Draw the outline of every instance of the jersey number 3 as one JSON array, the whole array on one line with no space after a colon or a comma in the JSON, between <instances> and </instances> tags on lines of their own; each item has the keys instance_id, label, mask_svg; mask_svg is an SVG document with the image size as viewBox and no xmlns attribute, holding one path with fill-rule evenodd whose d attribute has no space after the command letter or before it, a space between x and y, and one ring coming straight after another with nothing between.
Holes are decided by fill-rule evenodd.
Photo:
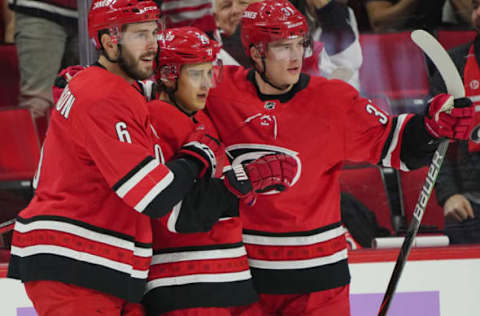
<instances>
[{"instance_id":1,"label":"jersey number 3","mask_svg":"<svg viewBox=\"0 0 480 316\"><path fill-rule=\"evenodd\" d=\"M366 111L370 114L376 115L375 116L382 125L383 125L387 124L388 120L387 116L372 105L371 104L367 104L366 107Z\"/></svg>"}]
</instances>

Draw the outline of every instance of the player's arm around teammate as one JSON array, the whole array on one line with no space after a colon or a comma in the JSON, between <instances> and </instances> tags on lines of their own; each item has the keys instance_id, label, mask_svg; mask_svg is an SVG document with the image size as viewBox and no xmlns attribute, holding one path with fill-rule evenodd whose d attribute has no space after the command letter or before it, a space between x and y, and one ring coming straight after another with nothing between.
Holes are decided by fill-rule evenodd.
<instances>
[{"instance_id":1,"label":"player's arm around teammate","mask_svg":"<svg viewBox=\"0 0 480 316\"><path fill-rule=\"evenodd\" d=\"M242 243L242 228L238 213L239 199L246 203L253 203L257 192L273 185L287 189L295 173L296 162L281 155L271 155L227 171L224 179L217 178L223 175L223 168L218 164L204 177L198 180L190 192L174 209L169 215L159 220L152 220L154 247L154 253L144 303L150 315L192 315L196 313L203 315L227 315L253 302L257 299L252 283L245 250ZM216 132L203 110L210 89L214 84L221 69L217 69L218 62L216 56L220 48L218 43L209 39L206 34L196 28L186 27L166 30L160 37L156 79L159 87L155 100L148 103L155 133L162 157L166 161L173 159L194 144L188 140L201 129L211 141L216 142Z\"/></svg>"}]
</instances>

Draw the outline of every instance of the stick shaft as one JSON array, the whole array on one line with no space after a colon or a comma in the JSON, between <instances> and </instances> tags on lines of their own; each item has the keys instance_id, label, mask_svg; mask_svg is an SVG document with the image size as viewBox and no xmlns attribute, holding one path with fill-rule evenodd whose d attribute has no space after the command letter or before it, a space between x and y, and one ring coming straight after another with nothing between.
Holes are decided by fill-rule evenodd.
<instances>
[{"instance_id":1,"label":"stick shaft","mask_svg":"<svg viewBox=\"0 0 480 316\"><path fill-rule=\"evenodd\" d=\"M414 210L413 216L407 231L406 236L401 248L392 274L378 314L380 316L385 316L388 310L404 267L413 244L414 239L417 234L427 205L432 193L433 189L435 183L449 145L449 140L443 140L435 152L433 160L429 167L426 179L423 186Z\"/></svg>"}]
</instances>

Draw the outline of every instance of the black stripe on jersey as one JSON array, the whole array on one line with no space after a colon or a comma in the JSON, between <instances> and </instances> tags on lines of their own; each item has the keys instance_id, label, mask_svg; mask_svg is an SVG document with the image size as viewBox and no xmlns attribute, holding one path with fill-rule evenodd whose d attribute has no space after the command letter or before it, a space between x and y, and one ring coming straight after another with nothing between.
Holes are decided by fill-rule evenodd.
<instances>
[{"instance_id":1,"label":"black stripe on jersey","mask_svg":"<svg viewBox=\"0 0 480 316\"><path fill-rule=\"evenodd\" d=\"M140 170L147 165L150 161L154 160L155 159L151 156L148 156L143 160L129 172L121 179L115 184L114 184L112 188L115 192L116 191L125 183L131 178Z\"/></svg>"},{"instance_id":2,"label":"black stripe on jersey","mask_svg":"<svg viewBox=\"0 0 480 316\"><path fill-rule=\"evenodd\" d=\"M432 137L427 131L425 127L423 115L416 114L408 121L405 127L401 147L400 159L403 161L410 170L416 169L427 165L431 162L433 155L439 144L439 140Z\"/></svg>"},{"instance_id":3,"label":"black stripe on jersey","mask_svg":"<svg viewBox=\"0 0 480 316\"><path fill-rule=\"evenodd\" d=\"M150 249L153 245L150 243L142 243L134 240L134 236L124 234L114 231L109 230L104 228L92 225L84 222L69 218L59 216L47 215L41 215L28 218L17 217L17 221L23 224L29 224L38 221L55 221L62 222L70 224L84 228L95 232L100 233L114 237L132 242L134 242L137 247L146 248Z\"/></svg>"},{"instance_id":4,"label":"black stripe on jersey","mask_svg":"<svg viewBox=\"0 0 480 316\"><path fill-rule=\"evenodd\" d=\"M350 283L350 277L347 259L335 263L318 267L305 269L275 270L271 270L254 268L250 267L255 287L258 293L265 294L300 294L326 290L346 285Z\"/></svg>"},{"instance_id":5,"label":"black stripe on jersey","mask_svg":"<svg viewBox=\"0 0 480 316\"><path fill-rule=\"evenodd\" d=\"M184 199L188 192L191 190L199 172L199 165L196 161L185 158L181 158L179 159L171 160L165 164L175 176L172 182L157 195L144 210L143 214L156 218L164 216L179 202Z\"/></svg>"},{"instance_id":6,"label":"black stripe on jersey","mask_svg":"<svg viewBox=\"0 0 480 316\"><path fill-rule=\"evenodd\" d=\"M47 280L58 281L96 290L116 296L131 302L139 302L143 296L146 283L146 279L134 279L130 275L98 265L83 262L60 256L48 254L39 254L26 257L11 256L7 276L11 278L19 279L23 282L42 280Z\"/></svg>"},{"instance_id":7,"label":"black stripe on jersey","mask_svg":"<svg viewBox=\"0 0 480 316\"><path fill-rule=\"evenodd\" d=\"M242 281L210 283L199 283L183 285L159 287L152 290L147 293L144 298L143 303L146 308L148 316L156 316L163 313L179 309L203 307L229 307L247 305L251 304L259 299L253 287L251 279Z\"/></svg>"},{"instance_id":8,"label":"black stripe on jersey","mask_svg":"<svg viewBox=\"0 0 480 316\"><path fill-rule=\"evenodd\" d=\"M277 233L260 231L244 229L243 232L244 234L253 235L265 236L276 237L288 237L305 236L309 236L314 235L328 231L339 227L342 223L338 222L313 230L307 231L292 232L282 233Z\"/></svg>"},{"instance_id":9,"label":"black stripe on jersey","mask_svg":"<svg viewBox=\"0 0 480 316\"><path fill-rule=\"evenodd\" d=\"M396 116L392 118L392 122L390 131L387 139L383 147L381 157L379 162L377 163L381 165L381 161L385 158L388 153L393 137L395 131L397 127L398 119Z\"/></svg>"},{"instance_id":10,"label":"black stripe on jersey","mask_svg":"<svg viewBox=\"0 0 480 316\"><path fill-rule=\"evenodd\" d=\"M227 244L217 244L213 245L195 246L185 247L171 248L156 250L154 250L154 254L176 253L177 252L198 251L216 250L219 249L231 249L241 247L243 246L243 242L237 242L239 243Z\"/></svg>"}]
</instances>

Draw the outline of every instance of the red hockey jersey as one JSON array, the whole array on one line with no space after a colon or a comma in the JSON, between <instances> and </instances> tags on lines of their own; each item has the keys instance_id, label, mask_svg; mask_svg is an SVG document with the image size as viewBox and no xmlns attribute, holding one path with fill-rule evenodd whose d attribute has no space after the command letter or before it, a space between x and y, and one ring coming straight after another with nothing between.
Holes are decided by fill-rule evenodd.
<instances>
[{"instance_id":1,"label":"red hockey jersey","mask_svg":"<svg viewBox=\"0 0 480 316\"><path fill-rule=\"evenodd\" d=\"M75 75L64 90L53 111L49 128L34 181L36 188L35 196L27 208L21 211L16 223L12 243L9 276L23 281L40 280L56 280L102 291L134 302L140 301L143 295L152 254L150 217L143 214L156 214L158 207L154 202L173 180L172 172L159 161L154 152L154 136L150 124L147 106L143 97L124 79L99 67L91 66Z\"/></svg>"},{"instance_id":2,"label":"red hockey jersey","mask_svg":"<svg viewBox=\"0 0 480 316\"><path fill-rule=\"evenodd\" d=\"M176 232L175 223L179 216L181 202L169 215L157 220L152 220L154 254L152 260L144 302L149 313L156 315L173 310L196 307L224 307L246 305L256 301L257 297L253 287L245 248L242 242L242 227L239 217L223 218L213 226L209 232L181 234ZM190 117L173 105L160 101L151 101L149 105L152 122L157 138L157 143L160 147L163 158L166 162L172 158L198 123L205 126L210 135L217 137L210 121L203 111L197 112L194 117ZM207 199L219 199L215 196L201 196Z\"/></svg>"},{"instance_id":3,"label":"red hockey jersey","mask_svg":"<svg viewBox=\"0 0 480 316\"><path fill-rule=\"evenodd\" d=\"M381 162L386 166L408 169L400 159L400 149L405 125L413 116L407 114L392 118L368 100L360 97L354 88L341 81L303 75L288 93L280 96L261 95L254 83L254 72L235 66L225 66L222 83L210 92L207 104L208 113L225 145L234 165L268 153L286 153L298 161L298 172L290 189L280 194L270 192L260 195L253 207L241 207L240 214L244 227L243 236L255 285L260 293L284 294L305 293L338 287L349 283L346 242L343 228L340 223L340 193L339 176L344 160L369 162L375 164Z\"/></svg>"}]
</instances>

